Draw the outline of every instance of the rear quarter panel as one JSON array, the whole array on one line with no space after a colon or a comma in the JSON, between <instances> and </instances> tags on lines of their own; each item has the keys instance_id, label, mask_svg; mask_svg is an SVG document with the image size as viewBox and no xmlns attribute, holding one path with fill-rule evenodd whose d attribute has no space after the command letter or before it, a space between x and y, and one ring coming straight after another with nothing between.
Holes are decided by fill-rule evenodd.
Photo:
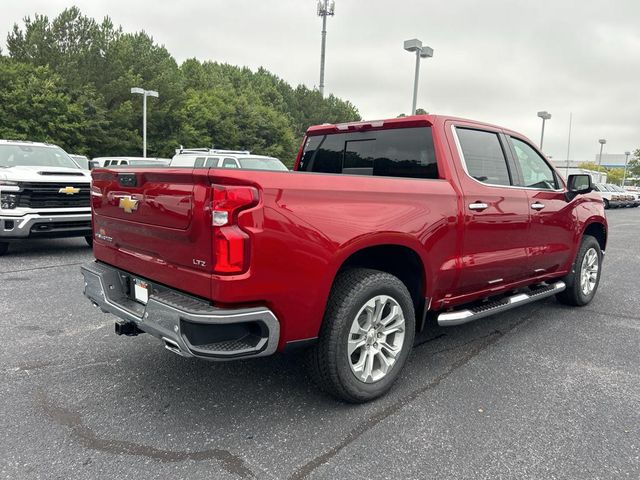
<instances>
[{"instance_id":1,"label":"rear quarter panel","mask_svg":"<svg viewBox=\"0 0 640 480\"><path fill-rule=\"evenodd\" d=\"M261 192L261 201L258 206L239 215L239 225L252 236L250 270L241 276L214 276L211 294L213 301L222 304L240 304L263 303L274 311L281 323L281 347L288 341L316 337L318 332L335 275L344 261L353 253L369 246L386 244L401 245L411 248L420 256L425 267L426 278L438 281L427 281L424 296L439 296L455 285L459 247L457 195L449 181L304 173L211 170L214 184L253 183Z\"/></svg>"}]
</instances>

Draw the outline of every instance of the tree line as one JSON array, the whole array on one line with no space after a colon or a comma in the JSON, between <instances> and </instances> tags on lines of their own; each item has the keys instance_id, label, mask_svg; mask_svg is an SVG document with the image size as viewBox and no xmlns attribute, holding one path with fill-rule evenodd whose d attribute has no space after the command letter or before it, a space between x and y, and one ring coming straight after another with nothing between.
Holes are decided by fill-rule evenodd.
<instances>
[{"instance_id":1,"label":"tree line","mask_svg":"<svg viewBox=\"0 0 640 480\"><path fill-rule=\"evenodd\" d=\"M83 15L77 7L71 7L52 19L42 15L25 18L22 25L15 24L8 36L6 55L0 50L0 138L52 142L69 152L97 156L139 156L141 152L142 102L140 96L131 96L130 89L135 86L158 91L161 97L148 99L148 156L170 157L178 146L246 149L261 154L276 156L291 167L303 133L309 125L360 120L360 115L354 105L333 95L323 98L317 90L300 85L294 87L263 68L253 71L248 68L191 58L179 65L163 45L158 45L147 32L126 33L106 16L101 22Z\"/></svg>"}]
</instances>

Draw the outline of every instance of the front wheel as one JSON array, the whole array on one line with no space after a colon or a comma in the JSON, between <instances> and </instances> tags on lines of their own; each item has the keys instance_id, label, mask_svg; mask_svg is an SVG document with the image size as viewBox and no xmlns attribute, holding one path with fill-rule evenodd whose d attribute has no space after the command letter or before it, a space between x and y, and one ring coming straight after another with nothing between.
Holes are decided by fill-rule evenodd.
<instances>
[{"instance_id":1,"label":"front wheel","mask_svg":"<svg viewBox=\"0 0 640 480\"><path fill-rule=\"evenodd\" d=\"M595 295L598 287L601 274L601 268L603 255L598 242L594 237L585 234L570 273L564 280L567 285L566 289L557 295L557 299L564 304L576 306L584 306L591 302Z\"/></svg>"},{"instance_id":2,"label":"front wheel","mask_svg":"<svg viewBox=\"0 0 640 480\"><path fill-rule=\"evenodd\" d=\"M610 207L609 201L607 199L603 199L604 207L605 209L609 209Z\"/></svg>"},{"instance_id":3,"label":"front wheel","mask_svg":"<svg viewBox=\"0 0 640 480\"><path fill-rule=\"evenodd\" d=\"M84 237L86 242L89 247L93 247L93 236L86 236Z\"/></svg>"},{"instance_id":4,"label":"front wheel","mask_svg":"<svg viewBox=\"0 0 640 480\"><path fill-rule=\"evenodd\" d=\"M3 243L0 243L0 256L1 256L7 253L9 245L9 244L5 242L1 242Z\"/></svg>"},{"instance_id":5,"label":"front wheel","mask_svg":"<svg viewBox=\"0 0 640 480\"><path fill-rule=\"evenodd\" d=\"M411 351L415 334L415 316L413 303L407 288L397 277L381 271L366 269L353 269L341 273L336 280L329 299L318 342L309 353L308 364L315 383L326 392L344 401L358 403L369 401L386 393L398 377Z\"/></svg>"}]
</instances>

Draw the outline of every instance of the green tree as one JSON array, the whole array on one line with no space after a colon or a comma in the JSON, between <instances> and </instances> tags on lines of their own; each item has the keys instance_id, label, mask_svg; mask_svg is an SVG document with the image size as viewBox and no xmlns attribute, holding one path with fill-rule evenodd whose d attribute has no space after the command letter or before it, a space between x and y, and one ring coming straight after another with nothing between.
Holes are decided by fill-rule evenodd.
<instances>
[{"instance_id":1,"label":"green tree","mask_svg":"<svg viewBox=\"0 0 640 480\"><path fill-rule=\"evenodd\" d=\"M83 148L87 140L97 133L104 124L103 112L95 108L91 91L85 92L80 101L73 101L65 91L62 78L51 72L47 66L35 66L17 62L5 57L0 57L0 100L0 138L23 139L55 143L71 151L86 152Z\"/></svg>"},{"instance_id":2,"label":"green tree","mask_svg":"<svg viewBox=\"0 0 640 480\"><path fill-rule=\"evenodd\" d=\"M599 172L607 172L606 168L602 166L598 166L598 164L594 162L583 162L578 165L578 167L584 169Z\"/></svg>"},{"instance_id":3,"label":"green tree","mask_svg":"<svg viewBox=\"0 0 640 480\"><path fill-rule=\"evenodd\" d=\"M139 155L141 148L142 98L130 94L130 88L136 86L159 91L161 97L148 100L148 155L170 156L179 144L191 147L216 145L221 148L243 148L280 157L291 166L301 136L309 125L326 122L339 123L360 119L357 109L349 102L331 95L323 99L319 92L303 86L293 87L280 78L262 68L254 72L245 67L189 59L179 66L169 52L145 32L126 33L106 16L101 22L83 15L76 6L63 11L53 19L40 15L25 18L22 25L16 24L7 38L8 58L1 68L7 79L1 93L6 100L0 108L0 132L23 138L44 139L63 145L70 150L94 156L111 155ZM22 83L15 71L25 75Z\"/></svg>"},{"instance_id":4,"label":"green tree","mask_svg":"<svg viewBox=\"0 0 640 480\"><path fill-rule=\"evenodd\" d=\"M629 160L628 165L627 174L627 178L631 178L640 179L640 149L636 149L633 154L633 157ZM640 180L635 180L633 184L637 185L640 183Z\"/></svg>"},{"instance_id":5,"label":"green tree","mask_svg":"<svg viewBox=\"0 0 640 480\"><path fill-rule=\"evenodd\" d=\"M607 182L614 184L619 185L623 182L622 181L624 174L624 168L611 168L607 169Z\"/></svg>"}]
</instances>

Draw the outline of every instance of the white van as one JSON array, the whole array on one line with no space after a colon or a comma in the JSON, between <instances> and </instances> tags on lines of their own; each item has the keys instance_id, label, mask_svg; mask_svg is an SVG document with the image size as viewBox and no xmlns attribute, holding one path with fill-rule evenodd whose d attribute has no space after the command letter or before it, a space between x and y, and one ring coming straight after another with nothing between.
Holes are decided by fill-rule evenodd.
<instances>
[{"instance_id":1,"label":"white van","mask_svg":"<svg viewBox=\"0 0 640 480\"><path fill-rule=\"evenodd\" d=\"M100 157L92 159L93 167L107 167L127 165L130 166L151 166L155 165L160 166L167 166L171 161L171 159L143 157Z\"/></svg>"},{"instance_id":2,"label":"white van","mask_svg":"<svg viewBox=\"0 0 640 480\"><path fill-rule=\"evenodd\" d=\"M273 157L258 155L253 155L248 151L221 150L211 149L187 149L181 148L176 150L176 153L172 159L170 165L171 167L212 168L221 168L244 169L265 170L288 171L287 167L279 160Z\"/></svg>"}]
</instances>

